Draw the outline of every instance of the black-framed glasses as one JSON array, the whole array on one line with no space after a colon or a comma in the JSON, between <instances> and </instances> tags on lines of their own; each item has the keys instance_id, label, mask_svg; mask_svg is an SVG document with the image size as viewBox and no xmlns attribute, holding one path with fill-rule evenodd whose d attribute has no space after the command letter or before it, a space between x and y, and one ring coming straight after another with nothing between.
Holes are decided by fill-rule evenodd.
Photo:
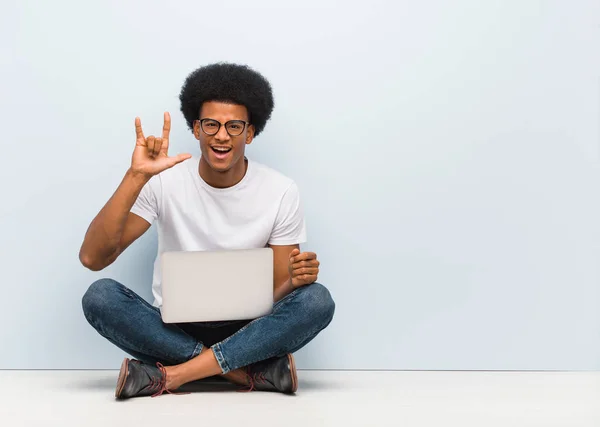
<instances>
[{"instance_id":1,"label":"black-framed glasses","mask_svg":"<svg viewBox=\"0 0 600 427\"><path fill-rule=\"evenodd\" d=\"M242 134L246 127L251 123L241 120L231 120L223 124L216 120L208 118L199 119L200 125L201 130L206 134L210 136L216 135L219 131L222 125L225 126L227 133L231 136L238 136Z\"/></svg>"}]
</instances>

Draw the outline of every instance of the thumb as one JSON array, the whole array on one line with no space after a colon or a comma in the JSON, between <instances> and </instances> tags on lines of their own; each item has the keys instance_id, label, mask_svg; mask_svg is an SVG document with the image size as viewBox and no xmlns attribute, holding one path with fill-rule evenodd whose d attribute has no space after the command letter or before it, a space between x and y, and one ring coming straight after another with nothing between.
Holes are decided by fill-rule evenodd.
<instances>
[{"instance_id":1,"label":"thumb","mask_svg":"<svg viewBox=\"0 0 600 427\"><path fill-rule=\"evenodd\" d=\"M293 249L291 253L290 254L290 260L294 257L300 254L300 251L297 249Z\"/></svg>"},{"instance_id":2,"label":"thumb","mask_svg":"<svg viewBox=\"0 0 600 427\"><path fill-rule=\"evenodd\" d=\"M184 161L192 157L191 154L187 153L183 153L168 158L169 163L169 167L175 166L175 165Z\"/></svg>"}]
</instances>

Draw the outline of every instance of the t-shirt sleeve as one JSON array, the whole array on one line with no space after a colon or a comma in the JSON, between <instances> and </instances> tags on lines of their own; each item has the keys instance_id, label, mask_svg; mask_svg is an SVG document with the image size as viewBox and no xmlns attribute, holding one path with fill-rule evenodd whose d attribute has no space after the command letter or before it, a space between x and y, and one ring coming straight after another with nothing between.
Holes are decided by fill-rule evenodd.
<instances>
[{"instance_id":1,"label":"t-shirt sleeve","mask_svg":"<svg viewBox=\"0 0 600 427\"><path fill-rule=\"evenodd\" d=\"M160 182L157 175L151 178L142 189L136 201L132 207L130 212L141 217L151 224L158 218L160 211L159 209L160 205L161 192L160 187Z\"/></svg>"},{"instance_id":2,"label":"t-shirt sleeve","mask_svg":"<svg viewBox=\"0 0 600 427\"><path fill-rule=\"evenodd\" d=\"M304 214L300 199L299 191L296 184L292 183L283 196L271 235L268 243L272 245L289 245L298 244L306 242L306 228Z\"/></svg>"}]
</instances>

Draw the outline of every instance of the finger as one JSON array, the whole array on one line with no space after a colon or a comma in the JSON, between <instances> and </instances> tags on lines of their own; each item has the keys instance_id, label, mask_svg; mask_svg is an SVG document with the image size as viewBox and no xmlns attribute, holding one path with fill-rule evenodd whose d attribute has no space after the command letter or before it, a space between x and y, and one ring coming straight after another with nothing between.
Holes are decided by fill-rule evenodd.
<instances>
[{"instance_id":1,"label":"finger","mask_svg":"<svg viewBox=\"0 0 600 427\"><path fill-rule=\"evenodd\" d=\"M168 154L169 140L167 139L161 138L162 140L162 146L159 152L165 156L168 156Z\"/></svg>"},{"instance_id":2,"label":"finger","mask_svg":"<svg viewBox=\"0 0 600 427\"><path fill-rule=\"evenodd\" d=\"M191 158L191 154L187 153L183 153L181 154L176 155L178 156L169 157L167 158L169 167L172 167L179 163Z\"/></svg>"},{"instance_id":3,"label":"finger","mask_svg":"<svg viewBox=\"0 0 600 427\"><path fill-rule=\"evenodd\" d=\"M148 148L148 154L152 157L154 157L153 150L154 152L155 138L154 136L149 136L146 140L146 144Z\"/></svg>"},{"instance_id":4,"label":"finger","mask_svg":"<svg viewBox=\"0 0 600 427\"><path fill-rule=\"evenodd\" d=\"M162 145L163 145L163 139L161 138L156 138L153 150L153 155L156 156L160 153Z\"/></svg>"},{"instance_id":5,"label":"finger","mask_svg":"<svg viewBox=\"0 0 600 427\"><path fill-rule=\"evenodd\" d=\"M307 260L316 259L317 255L313 252L304 252L300 254L293 257L292 263L295 263L301 261Z\"/></svg>"},{"instance_id":6,"label":"finger","mask_svg":"<svg viewBox=\"0 0 600 427\"><path fill-rule=\"evenodd\" d=\"M317 279L317 275L301 275L303 276L294 277L296 278L292 279L292 284L294 287L306 285L314 283Z\"/></svg>"},{"instance_id":7,"label":"finger","mask_svg":"<svg viewBox=\"0 0 600 427\"><path fill-rule=\"evenodd\" d=\"M292 276L297 277L297 276L310 275L316 275L320 272L318 268L310 267L303 267L305 268L300 268L292 270Z\"/></svg>"},{"instance_id":8,"label":"finger","mask_svg":"<svg viewBox=\"0 0 600 427\"><path fill-rule=\"evenodd\" d=\"M308 260L296 262L297 263L292 264L292 268L311 267L317 267L321 264L318 260L314 259L312 260Z\"/></svg>"},{"instance_id":9,"label":"finger","mask_svg":"<svg viewBox=\"0 0 600 427\"><path fill-rule=\"evenodd\" d=\"M300 254L300 250L296 248L292 250L290 254L290 258L291 258Z\"/></svg>"},{"instance_id":10,"label":"finger","mask_svg":"<svg viewBox=\"0 0 600 427\"><path fill-rule=\"evenodd\" d=\"M293 249L290 254L290 264L294 262L294 257L300 254L300 253L299 249Z\"/></svg>"},{"instance_id":11,"label":"finger","mask_svg":"<svg viewBox=\"0 0 600 427\"><path fill-rule=\"evenodd\" d=\"M138 117L136 117L135 122L136 138L137 142L141 145L145 145L145 138L142 129L141 123L141 119Z\"/></svg>"},{"instance_id":12,"label":"finger","mask_svg":"<svg viewBox=\"0 0 600 427\"><path fill-rule=\"evenodd\" d=\"M316 281L318 276L316 275L304 275L302 279L306 284L310 284L315 282Z\"/></svg>"},{"instance_id":13,"label":"finger","mask_svg":"<svg viewBox=\"0 0 600 427\"><path fill-rule=\"evenodd\" d=\"M171 128L171 118L169 113L165 111L164 116L164 121L162 137L163 139L168 141Z\"/></svg>"}]
</instances>

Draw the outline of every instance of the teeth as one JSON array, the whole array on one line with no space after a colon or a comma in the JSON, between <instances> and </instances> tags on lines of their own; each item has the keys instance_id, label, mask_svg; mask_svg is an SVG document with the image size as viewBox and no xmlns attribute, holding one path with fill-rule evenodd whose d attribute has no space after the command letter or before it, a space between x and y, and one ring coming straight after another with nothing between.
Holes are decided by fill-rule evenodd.
<instances>
[{"instance_id":1,"label":"teeth","mask_svg":"<svg viewBox=\"0 0 600 427\"><path fill-rule=\"evenodd\" d=\"M229 148L220 148L214 147L212 148L216 151L222 152L226 152L230 150Z\"/></svg>"}]
</instances>

